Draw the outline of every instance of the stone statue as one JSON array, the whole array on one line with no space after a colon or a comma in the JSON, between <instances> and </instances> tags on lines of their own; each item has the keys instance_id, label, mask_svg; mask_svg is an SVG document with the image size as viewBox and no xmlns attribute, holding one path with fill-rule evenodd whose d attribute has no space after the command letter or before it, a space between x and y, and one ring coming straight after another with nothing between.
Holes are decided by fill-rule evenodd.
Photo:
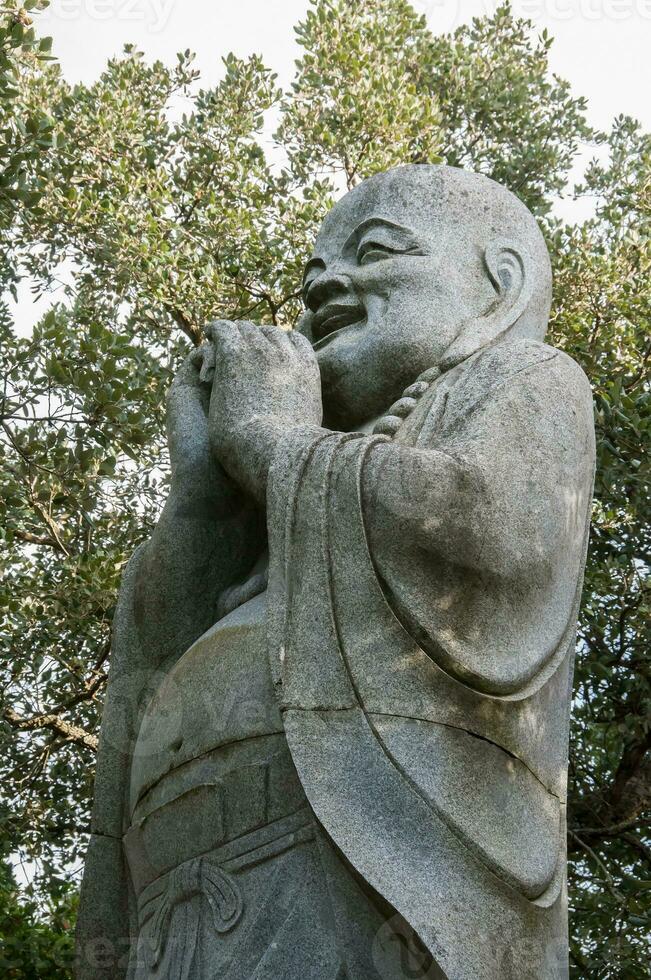
<instances>
[{"instance_id":1,"label":"stone statue","mask_svg":"<svg viewBox=\"0 0 651 980\"><path fill-rule=\"evenodd\" d=\"M173 484L157 528L127 567L119 602L78 934L78 977L144 980L397 980L414 977L484 980L552 980L567 976L565 869L566 758L573 651L587 541L594 461L591 395L586 378L570 357L543 344L550 306L551 274L547 250L533 216L510 192L483 176L444 166L413 165L372 177L347 194L326 217L304 277L305 314L295 331L220 321L209 325L207 343L189 357L172 385L167 413Z\"/></svg>"}]
</instances>

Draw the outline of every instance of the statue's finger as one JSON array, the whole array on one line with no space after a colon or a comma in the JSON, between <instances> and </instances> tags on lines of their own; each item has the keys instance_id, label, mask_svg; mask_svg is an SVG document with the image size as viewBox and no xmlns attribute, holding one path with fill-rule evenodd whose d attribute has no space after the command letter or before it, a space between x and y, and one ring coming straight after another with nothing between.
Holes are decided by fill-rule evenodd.
<instances>
[{"instance_id":1,"label":"statue's finger","mask_svg":"<svg viewBox=\"0 0 651 980\"><path fill-rule=\"evenodd\" d=\"M199 380L202 382L210 383L214 377L215 367L215 348L213 343L208 343L203 345L203 355L200 367Z\"/></svg>"},{"instance_id":2,"label":"statue's finger","mask_svg":"<svg viewBox=\"0 0 651 980\"><path fill-rule=\"evenodd\" d=\"M264 349L266 345L266 339L263 334L262 329L260 326L249 321L237 321L235 325L242 342L250 349L259 351Z\"/></svg>"},{"instance_id":3,"label":"statue's finger","mask_svg":"<svg viewBox=\"0 0 651 980\"><path fill-rule=\"evenodd\" d=\"M311 361L314 359L314 353L312 344L306 336L294 329L288 332L287 336L294 347L297 351L305 356Z\"/></svg>"},{"instance_id":4,"label":"statue's finger","mask_svg":"<svg viewBox=\"0 0 651 980\"><path fill-rule=\"evenodd\" d=\"M290 350L290 345L287 331L275 326L264 326L259 329L262 334L268 341L281 350Z\"/></svg>"},{"instance_id":5,"label":"statue's finger","mask_svg":"<svg viewBox=\"0 0 651 980\"><path fill-rule=\"evenodd\" d=\"M205 330L206 335L213 345L217 352L223 355L231 352L235 352L242 343L242 338L236 324L230 321L222 320L215 320L208 324Z\"/></svg>"}]
</instances>

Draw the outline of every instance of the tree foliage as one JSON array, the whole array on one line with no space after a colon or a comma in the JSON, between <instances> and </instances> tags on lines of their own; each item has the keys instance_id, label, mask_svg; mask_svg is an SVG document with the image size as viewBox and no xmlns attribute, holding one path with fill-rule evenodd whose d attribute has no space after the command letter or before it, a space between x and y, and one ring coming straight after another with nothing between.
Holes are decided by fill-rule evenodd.
<instances>
[{"instance_id":1,"label":"tree foliage","mask_svg":"<svg viewBox=\"0 0 651 980\"><path fill-rule=\"evenodd\" d=\"M8 855L3 853L0 862L0 968L3 977L12 980L66 980L70 977L74 954L74 925L77 896L72 888L56 889L48 896L45 916L37 902L21 893L8 860Z\"/></svg>"},{"instance_id":2,"label":"tree foliage","mask_svg":"<svg viewBox=\"0 0 651 980\"><path fill-rule=\"evenodd\" d=\"M405 162L434 162L440 159L441 131L436 94L424 76L431 71L432 40L423 17L417 16L407 0L359 3L354 0L322 0L309 8L305 21L297 27L297 40L303 51L292 88L284 100L278 138L286 150L292 171L300 180L310 182L316 174L343 175L348 189L371 174Z\"/></svg>"},{"instance_id":3,"label":"tree foliage","mask_svg":"<svg viewBox=\"0 0 651 980\"><path fill-rule=\"evenodd\" d=\"M14 0L0 3L0 290L15 289L17 277L9 232L19 207L32 205L39 198L38 161L41 150L51 145L52 133L51 121L40 105L28 110L23 99L22 80L32 75L50 58L51 38L37 38L28 10L40 10L48 4L43 0L28 0L23 7Z\"/></svg>"},{"instance_id":4,"label":"tree foliage","mask_svg":"<svg viewBox=\"0 0 651 980\"><path fill-rule=\"evenodd\" d=\"M651 139L631 120L620 116L606 138L608 161L588 167L582 192L596 196L597 216L580 227L557 228L554 236L556 281L553 326L554 340L580 361L593 382L598 451L592 534L579 629L570 767L571 783L569 849L574 923L573 952L579 977L643 976L650 924L651 856L648 816L651 805L651 629L651 593L648 574L651 550L648 448L651 442L648 371L651 342Z\"/></svg>"},{"instance_id":5,"label":"tree foliage","mask_svg":"<svg viewBox=\"0 0 651 980\"><path fill-rule=\"evenodd\" d=\"M569 836L573 968L578 978L643 977L651 876L651 846L644 822L651 804L648 635L649 603L648 394L651 140L631 119L617 119L608 135L591 132L584 102L548 70L549 37L513 16L508 4L449 35L434 36L405 0L314 0L297 32L300 54L293 85L284 93L259 57L225 59L220 83L205 90L188 51L173 66L150 62L129 46L91 85L70 86L28 21L30 4L0 6L0 284L5 292L23 279L51 304L27 338L13 329L9 294L0 309L0 509L2 514L0 707L3 852L0 931L18 930L28 951L11 977L64 976L65 965L32 966L53 935L62 936L86 836L98 724L105 682L110 628L120 573L134 546L151 532L165 492L167 467L163 437L163 393L180 358L214 316L292 325L298 316L301 267L321 218L340 189L398 162L439 160L479 170L510 186L544 222L556 271L552 341L570 351L594 384L599 457L592 540L579 633L571 765ZM595 198L595 218L576 226L553 218L553 202L566 186L578 146L589 139L603 146L602 162L589 165L579 192ZM6 870L10 853L31 861L40 914ZM268 138L268 119L276 119L275 137Z\"/></svg>"}]
</instances>

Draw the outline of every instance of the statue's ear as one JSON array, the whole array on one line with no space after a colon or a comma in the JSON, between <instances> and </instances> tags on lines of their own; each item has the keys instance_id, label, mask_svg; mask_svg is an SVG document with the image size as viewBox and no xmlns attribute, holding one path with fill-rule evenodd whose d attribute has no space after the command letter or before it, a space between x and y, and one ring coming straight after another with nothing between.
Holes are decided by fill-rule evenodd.
<instances>
[{"instance_id":1,"label":"statue's ear","mask_svg":"<svg viewBox=\"0 0 651 980\"><path fill-rule=\"evenodd\" d=\"M465 324L446 353L442 368L447 369L481 348L495 342L514 326L527 308L532 292L531 264L528 254L520 247L508 241L497 240L490 243L484 251L483 258L485 270L496 292L495 299L484 312Z\"/></svg>"},{"instance_id":2,"label":"statue's ear","mask_svg":"<svg viewBox=\"0 0 651 980\"><path fill-rule=\"evenodd\" d=\"M526 254L510 242L494 241L484 251L484 264L489 277L498 295L499 303L491 307L488 317L497 314L497 319L504 319L504 326L500 333L514 324L527 306L531 292L529 265Z\"/></svg>"}]
</instances>

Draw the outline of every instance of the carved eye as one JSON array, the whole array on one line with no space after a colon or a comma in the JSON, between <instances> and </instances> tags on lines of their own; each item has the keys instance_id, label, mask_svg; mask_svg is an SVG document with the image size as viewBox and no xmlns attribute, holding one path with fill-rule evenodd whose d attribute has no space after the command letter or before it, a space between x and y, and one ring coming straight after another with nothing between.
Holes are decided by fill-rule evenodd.
<instances>
[{"instance_id":1,"label":"carved eye","mask_svg":"<svg viewBox=\"0 0 651 980\"><path fill-rule=\"evenodd\" d=\"M357 255L358 264L363 265L389 258L393 254L393 250L386 246L374 241L365 241L358 250Z\"/></svg>"}]
</instances>

